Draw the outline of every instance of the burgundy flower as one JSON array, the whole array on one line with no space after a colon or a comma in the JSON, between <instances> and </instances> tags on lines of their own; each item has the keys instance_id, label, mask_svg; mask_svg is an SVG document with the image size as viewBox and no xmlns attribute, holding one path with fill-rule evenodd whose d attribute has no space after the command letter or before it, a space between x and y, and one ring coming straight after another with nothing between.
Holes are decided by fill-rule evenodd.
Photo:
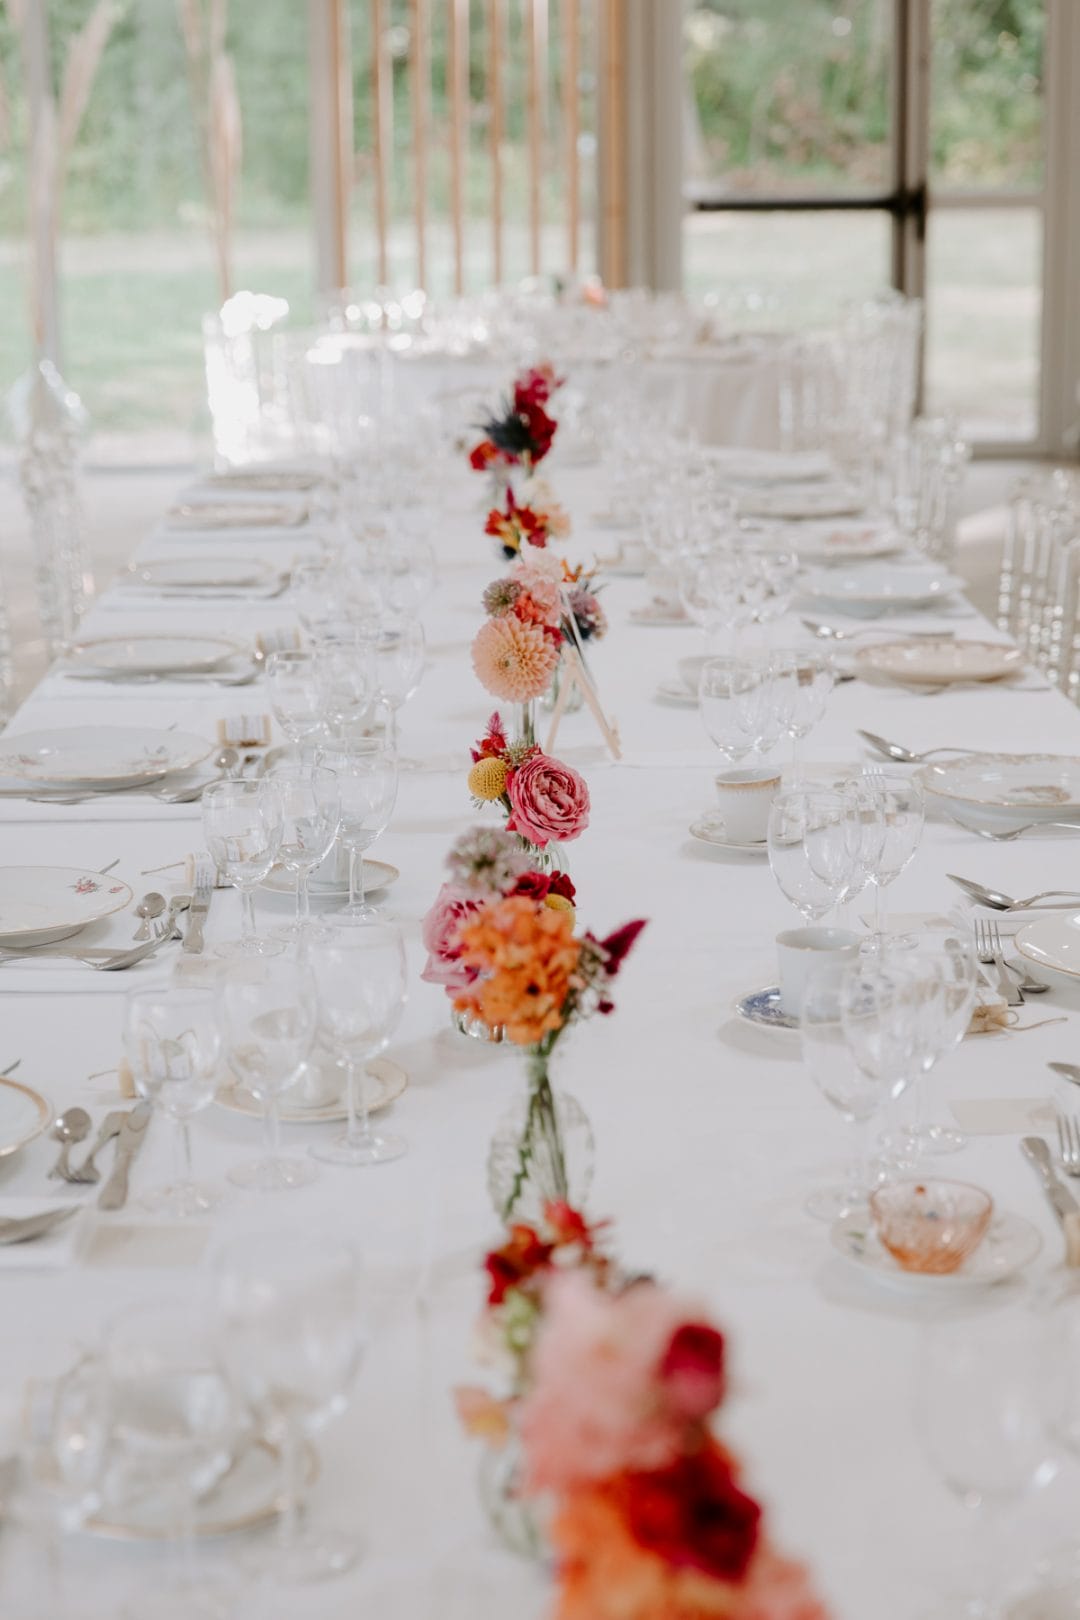
<instances>
[{"instance_id":1,"label":"burgundy flower","mask_svg":"<svg viewBox=\"0 0 1080 1620\"><path fill-rule=\"evenodd\" d=\"M649 1473L629 1474L621 1484L628 1526L637 1541L675 1567L696 1568L715 1579L738 1583L744 1577L758 1542L761 1514L759 1505L739 1489L727 1457L712 1441L698 1451L682 1456L667 1468Z\"/></svg>"},{"instance_id":2,"label":"burgundy flower","mask_svg":"<svg viewBox=\"0 0 1080 1620\"><path fill-rule=\"evenodd\" d=\"M493 1305L501 1304L507 1292L549 1265L554 1245L542 1240L534 1228L523 1224L511 1226L507 1242L500 1249L490 1252L484 1260L489 1279L488 1304Z\"/></svg>"},{"instance_id":3,"label":"burgundy flower","mask_svg":"<svg viewBox=\"0 0 1080 1620\"><path fill-rule=\"evenodd\" d=\"M658 1370L667 1405L680 1417L691 1423L700 1422L720 1404L724 1389L724 1337L707 1323L690 1322L678 1328L665 1351Z\"/></svg>"},{"instance_id":4,"label":"burgundy flower","mask_svg":"<svg viewBox=\"0 0 1080 1620\"><path fill-rule=\"evenodd\" d=\"M551 891L551 880L548 874L535 870L529 870L518 878L514 888L511 892L515 895L525 895L539 903L543 901Z\"/></svg>"},{"instance_id":5,"label":"burgundy flower","mask_svg":"<svg viewBox=\"0 0 1080 1620\"><path fill-rule=\"evenodd\" d=\"M646 925L646 920L639 919L622 926L599 943L606 956L606 972L609 979L614 979L633 948L639 935Z\"/></svg>"},{"instance_id":6,"label":"burgundy flower","mask_svg":"<svg viewBox=\"0 0 1080 1620\"><path fill-rule=\"evenodd\" d=\"M555 872L549 875L549 893L563 898L571 904L575 904L576 888L568 873L564 872Z\"/></svg>"}]
</instances>

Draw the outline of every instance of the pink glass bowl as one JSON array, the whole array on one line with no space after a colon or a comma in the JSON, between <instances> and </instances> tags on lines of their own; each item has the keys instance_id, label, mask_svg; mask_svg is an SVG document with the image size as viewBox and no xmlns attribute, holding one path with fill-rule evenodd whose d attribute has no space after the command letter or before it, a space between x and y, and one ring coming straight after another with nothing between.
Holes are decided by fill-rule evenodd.
<instances>
[{"instance_id":1,"label":"pink glass bowl","mask_svg":"<svg viewBox=\"0 0 1080 1620\"><path fill-rule=\"evenodd\" d=\"M943 1179L927 1179L895 1182L874 1191L869 1201L878 1239L903 1270L940 1276L956 1271L983 1240L993 1215L993 1198L983 1190L971 1184Z\"/></svg>"}]
</instances>

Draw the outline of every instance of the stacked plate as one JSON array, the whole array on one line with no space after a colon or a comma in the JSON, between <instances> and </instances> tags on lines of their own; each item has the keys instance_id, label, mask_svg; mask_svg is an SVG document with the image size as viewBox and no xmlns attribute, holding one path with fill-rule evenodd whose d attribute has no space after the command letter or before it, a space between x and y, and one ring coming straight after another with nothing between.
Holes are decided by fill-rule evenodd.
<instances>
[{"instance_id":1,"label":"stacked plate","mask_svg":"<svg viewBox=\"0 0 1080 1620\"><path fill-rule=\"evenodd\" d=\"M219 672L246 649L238 640L222 635L175 635L160 632L92 638L76 643L67 655L65 667L67 673L81 677L120 680L130 677L206 674Z\"/></svg>"},{"instance_id":2,"label":"stacked plate","mask_svg":"<svg viewBox=\"0 0 1080 1620\"><path fill-rule=\"evenodd\" d=\"M132 564L122 582L130 593L174 597L235 596L272 593L281 588L284 579L279 570L267 561L253 558L207 557L153 559Z\"/></svg>"},{"instance_id":3,"label":"stacked plate","mask_svg":"<svg viewBox=\"0 0 1080 1620\"><path fill-rule=\"evenodd\" d=\"M917 773L925 792L942 803L947 812L958 814L961 819L1003 829L1025 823L1080 821L1080 757L1045 754L976 753L947 762L926 764Z\"/></svg>"},{"instance_id":4,"label":"stacked plate","mask_svg":"<svg viewBox=\"0 0 1080 1620\"><path fill-rule=\"evenodd\" d=\"M925 609L944 602L963 587L964 581L935 565L871 562L862 567L845 572L824 568L810 571L800 583L799 594L816 605L825 606L856 616L873 616L887 611L900 612Z\"/></svg>"},{"instance_id":5,"label":"stacked plate","mask_svg":"<svg viewBox=\"0 0 1080 1620\"><path fill-rule=\"evenodd\" d=\"M854 669L861 677L894 682L904 686L935 688L955 685L990 684L1012 678L1023 670L1023 656L1019 649L1005 644L980 641L925 637L917 639L882 642L857 650Z\"/></svg>"},{"instance_id":6,"label":"stacked plate","mask_svg":"<svg viewBox=\"0 0 1080 1620\"><path fill-rule=\"evenodd\" d=\"M21 866L0 868L0 947L23 947L41 945L72 936L87 925L126 908L132 902L132 891L126 883L114 876L74 868Z\"/></svg>"},{"instance_id":7,"label":"stacked plate","mask_svg":"<svg viewBox=\"0 0 1080 1620\"><path fill-rule=\"evenodd\" d=\"M5 734L0 741L0 776L47 790L113 790L158 780L168 773L186 770L206 759L212 745L196 735L154 728L94 726Z\"/></svg>"}]
</instances>

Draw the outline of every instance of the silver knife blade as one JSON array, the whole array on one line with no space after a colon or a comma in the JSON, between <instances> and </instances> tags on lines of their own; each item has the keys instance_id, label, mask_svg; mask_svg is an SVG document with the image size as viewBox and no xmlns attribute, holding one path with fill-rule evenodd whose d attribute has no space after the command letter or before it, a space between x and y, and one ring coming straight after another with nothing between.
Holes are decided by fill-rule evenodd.
<instances>
[{"instance_id":1,"label":"silver knife blade","mask_svg":"<svg viewBox=\"0 0 1080 1620\"><path fill-rule=\"evenodd\" d=\"M208 913L213 890L211 885L197 885L193 893L191 904L188 909L188 921L182 948L183 953L200 953L204 947L204 926Z\"/></svg>"},{"instance_id":2,"label":"silver knife blade","mask_svg":"<svg viewBox=\"0 0 1080 1620\"><path fill-rule=\"evenodd\" d=\"M116 1156L113 1169L98 1198L98 1207L103 1210L113 1210L121 1208L126 1200L128 1192L128 1177L131 1163L143 1142L151 1115L150 1105L144 1101L137 1104L126 1116L117 1139Z\"/></svg>"},{"instance_id":3,"label":"silver knife blade","mask_svg":"<svg viewBox=\"0 0 1080 1620\"><path fill-rule=\"evenodd\" d=\"M1066 1216L1080 1214L1080 1204L1056 1176L1049 1148L1043 1138L1028 1136L1021 1140L1021 1150L1032 1164L1040 1178L1046 1196L1060 1223L1064 1223Z\"/></svg>"},{"instance_id":4,"label":"silver knife blade","mask_svg":"<svg viewBox=\"0 0 1080 1620\"><path fill-rule=\"evenodd\" d=\"M65 1222L78 1213L82 1206L75 1204L63 1208L46 1211L34 1216L0 1221L0 1245L17 1244L45 1235Z\"/></svg>"}]
</instances>

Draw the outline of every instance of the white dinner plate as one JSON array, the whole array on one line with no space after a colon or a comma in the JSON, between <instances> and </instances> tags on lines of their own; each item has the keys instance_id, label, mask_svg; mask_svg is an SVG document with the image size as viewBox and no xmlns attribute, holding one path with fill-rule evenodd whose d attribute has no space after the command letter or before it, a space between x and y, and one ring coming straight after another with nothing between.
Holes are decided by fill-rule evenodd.
<instances>
[{"instance_id":1,"label":"white dinner plate","mask_svg":"<svg viewBox=\"0 0 1080 1620\"><path fill-rule=\"evenodd\" d=\"M923 608L944 600L964 586L963 580L934 565L873 562L844 572L833 568L815 569L807 573L799 584L799 594L812 600L859 612Z\"/></svg>"},{"instance_id":2,"label":"white dinner plate","mask_svg":"<svg viewBox=\"0 0 1080 1620\"><path fill-rule=\"evenodd\" d=\"M767 855L768 849L767 840L741 841L726 840L707 820L698 820L689 827L690 835L700 842L724 850L757 855Z\"/></svg>"},{"instance_id":3,"label":"white dinner plate","mask_svg":"<svg viewBox=\"0 0 1080 1620\"><path fill-rule=\"evenodd\" d=\"M307 506L297 504L196 501L173 508L167 516L168 527L175 530L209 530L232 529L293 528L307 522Z\"/></svg>"},{"instance_id":4,"label":"white dinner plate","mask_svg":"<svg viewBox=\"0 0 1080 1620\"><path fill-rule=\"evenodd\" d=\"M10 1078L0 1077L0 1158L9 1157L42 1133L50 1126L53 1116L51 1105L35 1090Z\"/></svg>"},{"instance_id":5,"label":"white dinner plate","mask_svg":"<svg viewBox=\"0 0 1080 1620\"><path fill-rule=\"evenodd\" d=\"M688 626L693 622L681 607L674 607L667 603L655 600L645 606L631 610L629 616L632 623L658 627L681 627Z\"/></svg>"},{"instance_id":6,"label":"white dinner plate","mask_svg":"<svg viewBox=\"0 0 1080 1620\"><path fill-rule=\"evenodd\" d=\"M400 870L388 863L364 859L363 864L363 877L365 894L371 894L389 888L400 876ZM349 885L347 877L323 879L317 871L312 877L309 884L309 893L312 898L327 897L349 897ZM260 886L271 892L291 896L295 894L296 882L295 874L277 865Z\"/></svg>"},{"instance_id":7,"label":"white dinner plate","mask_svg":"<svg viewBox=\"0 0 1080 1620\"><path fill-rule=\"evenodd\" d=\"M153 559L139 563L132 563L129 568L130 584L161 590L232 589L254 589L267 586L279 577L277 568L267 562L252 558L191 557L187 558Z\"/></svg>"},{"instance_id":8,"label":"white dinner plate","mask_svg":"<svg viewBox=\"0 0 1080 1620\"><path fill-rule=\"evenodd\" d=\"M812 484L835 478L836 467L827 454L821 451L790 451L719 446L705 448L703 457L733 483L762 484L769 486L777 484Z\"/></svg>"},{"instance_id":9,"label":"white dinner plate","mask_svg":"<svg viewBox=\"0 0 1080 1620\"><path fill-rule=\"evenodd\" d=\"M87 787L132 785L167 773L191 768L210 755L212 744L192 734L147 727L92 726L7 734L0 740L0 775L53 786Z\"/></svg>"},{"instance_id":10,"label":"white dinner plate","mask_svg":"<svg viewBox=\"0 0 1080 1620\"><path fill-rule=\"evenodd\" d=\"M837 1251L866 1274L893 1290L926 1298L940 1298L976 1290L1001 1282L1029 1263L1040 1253L1043 1241L1038 1230L1026 1219L1008 1212L995 1215L981 1244L957 1271L943 1276L905 1271L880 1243L869 1214L851 1213L832 1224L829 1237Z\"/></svg>"},{"instance_id":11,"label":"white dinner plate","mask_svg":"<svg viewBox=\"0 0 1080 1620\"><path fill-rule=\"evenodd\" d=\"M803 562L836 565L886 557L902 549L902 540L891 526L874 521L838 520L834 522L808 522L784 531L784 541L790 544Z\"/></svg>"},{"instance_id":12,"label":"white dinner plate","mask_svg":"<svg viewBox=\"0 0 1080 1620\"><path fill-rule=\"evenodd\" d=\"M666 679L659 682L656 689L656 697L665 703L681 707L696 708L700 705L697 692L690 689L679 679Z\"/></svg>"},{"instance_id":13,"label":"white dinner plate","mask_svg":"<svg viewBox=\"0 0 1080 1620\"><path fill-rule=\"evenodd\" d=\"M782 1010L780 1003L780 991L776 985L747 993L735 1001L734 1008L737 1014L747 1022L769 1033L789 1038L799 1035L800 1024L797 1016Z\"/></svg>"},{"instance_id":14,"label":"white dinner plate","mask_svg":"<svg viewBox=\"0 0 1080 1620\"><path fill-rule=\"evenodd\" d=\"M1024 662L1018 648L999 643L923 638L878 643L858 650L855 656L855 667L860 674L867 673L907 685L945 685L976 682L989 683L999 681L1019 673Z\"/></svg>"},{"instance_id":15,"label":"white dinner plate","mask_svg":"<svg viewBox=\"0 0 1080 1620\"><path fill-rule=\"evenodd\" d=\"M850 516L862 512L866 502L858 491L848 485L808 482L772 489L749 489L739 495L739 511L744 516L793 520Z\"/></svg>"},{"instance_id":16,"label":"white dinner plate","mask_svg":"<svg viewBox=\"0 0 1080 1620\"><path fill-rule=\"evenodd\" d=\"M17 867L0 867L0 945L28 945L44 943L71 933L90 923L124 909L132 901L132 889L113 874L88 873L85 869L41 866Z\"/></svg>"},{"instance_id":17,"label":"white dinner plate","mask_svg":"<svg viewBox=\"0 0 1080 1620\"><path fill-rule=\"evenodd\" d=\"M975 753L944 763L927 764L917 773L926 792L959 806L971 807L981 812L1004 812L1013 823L1021 811L1024 822L1080 818L1080 757L1050 754Z\"/></svg>"},{"instance_id":18,"label":"white dinner plate","mask_svg":"<svg viewBox=\"0 0 1080 1620\"><path fill-rule=\"evenodd\" d=\"M76 672L93 671L123 675L164 674L175 672L207 672L217 668L244 650L241 642L222 636L148 634L142 635L102 637L78 642L67 655L66 666Z\"/></svg>"},{"instance_id":19,"label":"white dinner plate","mask_svg":"<svg viewBox=\"0 0 1080 1620\"><path fill-rule=\"evenodd\" d=\"M1050 969L1071 978L1080 978L1080 911L1069 913L1049 914L1025 924L1015 935L1015 946L1019 953L1042 968Z\"/></svg>"},{"instance_id":20,"label":"white dinner plate","mask_svg":"<svg viewBox=\"0 0 1080 1620\"><path fill-rule=\"evenodd\" d=\"M365 1065L365 1095L369 1113L377 1112L387 1107L405 1091L408 1083L407 1071L399 1064L387 1058L377 1058ZM344 1096L339 1096L313 1106L303 1106L291 1099L291 1093L287 1091L279 1100L279 1117L283 1123L297 1123L306 1124L343 1121L349 1116ZM261 1102L239 1084L221 1088L215 1100L227 1109L260 1119L264 1112Z\"/></svg>"}]
</instances>

